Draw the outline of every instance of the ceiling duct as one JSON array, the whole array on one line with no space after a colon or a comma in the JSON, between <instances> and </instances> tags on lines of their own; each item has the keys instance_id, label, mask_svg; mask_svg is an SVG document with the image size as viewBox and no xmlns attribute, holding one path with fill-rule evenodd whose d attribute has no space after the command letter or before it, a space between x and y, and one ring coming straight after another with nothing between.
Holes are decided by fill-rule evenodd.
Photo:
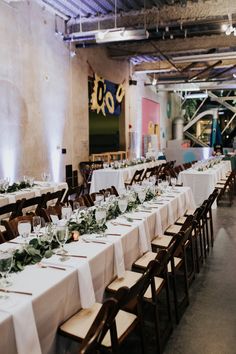
<instances>
[{"instance_id":1,"label":"ceiling duct","mask_svg":"<svg viewBox=\"0 0 236 354\"><path fill-rule=\"evenodd\" d=\"M105 43L116 42L134 40L141 40L146 39L149 37L149 33L145 29L129 30L124 28L118 29L120 28L114 28L114 29L103 31L101 31L95 34L96 43Z\"/></svg>"}]
</instances>

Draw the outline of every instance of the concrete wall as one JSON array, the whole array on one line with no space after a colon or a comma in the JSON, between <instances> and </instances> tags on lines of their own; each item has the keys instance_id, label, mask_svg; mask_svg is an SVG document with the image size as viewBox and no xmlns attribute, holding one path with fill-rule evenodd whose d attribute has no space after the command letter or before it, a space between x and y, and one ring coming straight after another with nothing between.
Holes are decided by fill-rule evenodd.
<instances>
[{"instance_id":1,"label":"concrete wall","mask_svg":"<svg viewBox=\"0 0 236 354\"><path fill-rule=\"evenodd\" d=\"M55 24L53 15L33 1L12 2L8 4L0 0L0 43L1 48L0 65L0 177L9 176L13 179L20 178L26 174L40 178L42 171L50 172L53 178L57 180L64 178L64 165L72 163L75 170L78 166L78 162L88 158L88 138L89 134L88 109L88 77L93 71L105 78L116 83L125 82L126 92L124 105L125 113L125 120L122 124L125 128L125 137L127 142L129 132L128 125L137 120L136 124L140 124L141 114L141 96L161 102L161 121L164 127L166 119L166 95L162 94L157 96L150 88L144 88L141 80L137 87L128 86L129 72L129 63L125 61L114 61L109 59L104 48L78 49L76 57L70 58L70 45L63 42L59 36L55 36ZM66 148L67 152L64 156L61 152L61 148ZM161 138L161 144L165 147L165 138Z\"/></svg>"}]
</instances>

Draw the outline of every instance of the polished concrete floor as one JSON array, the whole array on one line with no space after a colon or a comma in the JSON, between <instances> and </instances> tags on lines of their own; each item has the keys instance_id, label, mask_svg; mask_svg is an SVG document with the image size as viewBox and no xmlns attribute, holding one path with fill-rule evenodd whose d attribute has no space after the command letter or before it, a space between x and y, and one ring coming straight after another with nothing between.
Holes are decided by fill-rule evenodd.
<instances>
[{"instance_id":1,"label":"polished concrete floor","mask_svg":"<svg viewBox=\"0 0 236 354\"><path fill-rule=\"evenodd\" d=\"M231 207L220 207L214 211L215 243L201 271L197 276L190 289L190 304L186 310L179 324L174 330L165 348L164 354L236 354L236 206Z\"/></svg>"},{"instance_id":2,"label":"polished concrete floor","mask_svg":"<svg viewBox=\"0 0 236 354\"><path fill-rule=\"evenodd\" d=\"M236 206L231 207L221 207L213 211L214 221L214 229L215 239L214 246L196 278L190 288L190 304L185 310L178 326L175 327L165 347L164 354L236 354ZM121 351L122 354L137 354L141 353L139 333L125 344ZM157 353L155 346L154 334L153 329L147 331L146 335L147 347L146 354L152 354Z\"/></svg>"}]
</instances>

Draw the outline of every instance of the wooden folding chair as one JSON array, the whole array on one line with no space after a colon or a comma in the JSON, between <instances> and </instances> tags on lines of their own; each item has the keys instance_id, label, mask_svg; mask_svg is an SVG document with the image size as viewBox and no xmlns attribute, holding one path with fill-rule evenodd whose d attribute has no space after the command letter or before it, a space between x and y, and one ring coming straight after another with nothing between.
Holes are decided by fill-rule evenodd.
<instances>
[{"instance_id":1,"label":"wooden folding chair","mask_svg":"<svg viewBox=\"0 0 236 354\"><path fill-rule=\"evenodd\" d=\"M142 170L136 170L133 176L130 181L126 181L125 184L125 186L131 185L130 186L133 184L141 182L142 178L142 175L144 171L144 169L140 169Z\"/></svg>"}]
</instances>

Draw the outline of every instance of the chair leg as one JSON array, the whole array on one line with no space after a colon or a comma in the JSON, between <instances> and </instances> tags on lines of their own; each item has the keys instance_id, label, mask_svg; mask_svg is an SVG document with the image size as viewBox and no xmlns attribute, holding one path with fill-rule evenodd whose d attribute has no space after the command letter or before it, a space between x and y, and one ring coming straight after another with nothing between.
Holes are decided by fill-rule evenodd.
<instances>
[{"instance_id":1,"label":"chair leg","mask_svg":"<svg viewBox=\"0 0 236 354\"><path fill-rule=\"evenodd\" d=\"M138 301L137 312L137 313L139 320L139 326L138 326L140 334L141 342L141 352L144 354L145 354L145 340L144 329L145 327L143 313L143 304Z\"/></svg>"},{"instance_id":2,"label":"chair leg","mask_svg":"<svg viewBox=\"0 0 236 354\"><path fill-rule=\"evenodd\" d=\"M213 222L212 215L212 211L210 208L209 213L210 229L211 243L212 248L214 244L214 235Z\"/></svg>"}]
</instances>

